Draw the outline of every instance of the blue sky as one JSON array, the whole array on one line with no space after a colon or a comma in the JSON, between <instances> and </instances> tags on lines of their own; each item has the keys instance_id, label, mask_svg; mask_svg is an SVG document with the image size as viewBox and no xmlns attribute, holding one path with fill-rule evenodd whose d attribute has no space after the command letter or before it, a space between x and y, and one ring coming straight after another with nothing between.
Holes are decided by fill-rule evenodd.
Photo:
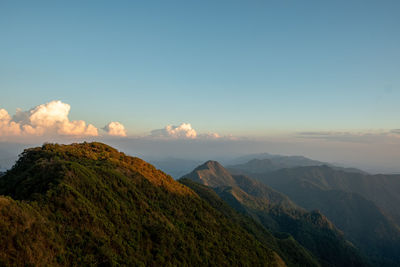
<instances>
[{"instance_id":1,"label":"blue sky","mask_svg":"<svg viewBox=\"0 0 400 267\"><path fill-rule=\"evenodd\" d=\"M75 1L0 1L0 105L12 115L17 107L25 110L53 100L60 100L71 105L70 119L81 119L100 127L113 120L121 121L131 134L138 134L160 128L168 124L191 123L198 131L251 136L262 136L277 132L316 131L337 131L399 128L400 100L400 1Z\"/></svg>"}]
</instances>

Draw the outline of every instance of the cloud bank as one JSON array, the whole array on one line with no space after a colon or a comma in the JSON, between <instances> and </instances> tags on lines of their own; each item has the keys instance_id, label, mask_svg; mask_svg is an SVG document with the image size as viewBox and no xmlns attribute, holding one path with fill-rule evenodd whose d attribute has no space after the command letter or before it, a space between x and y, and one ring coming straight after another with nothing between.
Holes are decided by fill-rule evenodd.
<instances>
[{"instance_id":1,"label":"cloud bank","mask_svg":"<svg viewBox=\"0 0 400 267\"><path fill-rule=\"evenodd\" d=\"M400 136L400 129L393 129L393 130L366 132L347 132L327 131L305 132L300 132L296 134L296 138L315 139L330 141L340 142L363 143L378 143L376 142L384 143L388 143L393 142L398 143Z\"/></svg>"},{"instance_id":2,"label":"cloud bank","mask_svg":"<svg viewBox=\"0 0 400 267\"><path fill-rule=\"evenodd\" d=\"M61 138L60 141L69 139L67 137L75 138L90 137L101 137L97 128L93 125L89 124L82 120L69 120L69 114L71 109L71 105L58 101L51 101L51 102L37 106L27 111L17 109L16 113L12 116L4 109L0 109L0 140L18 140L20 141L39 140L51 138ZM194 129L190 123L182 123L178 126L168 125L161 129L152 130L149 134L136 138L168 140L221 140L226 139L233 140L233 136L222 136L217 133L199 133ZM104 137L108 136L113 137L127 137L127 131L123 124L116 121L112 121L102 128L106 134Z\"/></svg>"},{"instance_id":3,"label":"cloud bank","mask_svg":"<svg viewBox=\"0 0 400 267\"><path fill-rule=\"evenodd\" d=\"M58 101L51 101L51 102L37 106L27 111L17 109L16 113L12 116L4 109L0 109L0 140L32 140L36 137L43 137L38 139L59 137L62 140L68 140L64 137L78 138L87 137L99 137L99 131L94 125L89 124L82 120L69 120L69 114L71 109L71 105ZM149 134L137 138L151 139L170 140L234 140L233 136L222 136L217 133L199 133L194 129L190 123L182 123L177 126L172 125L168 125L161 129L152 130ZM127 137L127 131L123 124L116 121L112 121L102 128L106 134L104 137L108 136L113 137Z\"/></svg>"},{"instance_id":4,"label":"cloud bank","mask_svg":"<svg viewBox=\"0 0 400 267\"><path fill-rule=\"evenodd\" d=\"M98 129L91 124L87 124L83 120L70 121L68 117L70 110L70 105L59 101L54 101L37 106L28 111L17 110L16 114L12 118L5 109L0 109L0 137L18 137L51 135L72 136L98 136Z\"/></svg>"},{"instance_id":5,"label":"cloud bank","mask_svg":"<svg viewBox=\"0 0 400 267\"><path fill-rule=\"evenodd\" d=\"M127 136L125 127L120 123L118 122L111 122L107 124L103 129L105 131L110 135L113 136L125 137Z\"/></svg>"}]
</instances>

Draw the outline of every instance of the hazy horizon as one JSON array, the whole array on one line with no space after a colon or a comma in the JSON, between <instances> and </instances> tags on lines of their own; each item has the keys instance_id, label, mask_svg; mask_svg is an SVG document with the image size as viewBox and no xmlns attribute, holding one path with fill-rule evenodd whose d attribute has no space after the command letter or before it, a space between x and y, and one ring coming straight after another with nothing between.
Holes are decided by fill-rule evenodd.
<instances>
[{"instance_id":1,"label":"hazy horizon","mask_svg":"<svg viewBox=\"0 0 400 267\"><path fill-rule=\"evenodd\" d=\"M400 173L396 159L387 162L384 157L386 155L381 155L374 153L372 157L359 160L354 157L359 151L352 151L346 146L340 146L336 143L321 151L321 145L311 145L307 143L292 143L272 142L256 140L227 140L223 141L207 140L151 140L126 138L122 139L112 138L114 139L87 139L88 142L97 141L110 145L129 155L139 157L150 162L155 161L171 160L175 159L185 161L204 162L208 160L215 160L225 164L229 164L234 160L243 156L256 155L266 153L274 155L289 156L303 156L313 160L321 161L342 167L357 168L372 174L395 174ZM11 167L18 155L26 148L40 146L48 141L40 143L22 144L0 142L0 168L7 169ZM63 144L67 144L86 141L84 140L70 140L63 142L59 139L53 142ZM373 153L374 146L364 145L365 153ZM338 157L333 156L333 152L338 153ZM381 161L377 160L379 156L383 157ZM254 158L264 158L255 156Z\"/></svg>"}]
</instances>

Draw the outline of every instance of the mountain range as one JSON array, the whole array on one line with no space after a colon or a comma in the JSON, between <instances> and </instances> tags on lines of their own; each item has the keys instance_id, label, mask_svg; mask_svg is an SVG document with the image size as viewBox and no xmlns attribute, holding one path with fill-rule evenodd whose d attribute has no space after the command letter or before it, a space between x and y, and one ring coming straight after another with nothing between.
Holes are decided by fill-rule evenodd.
<instances>
[{"instance_id":1,"label":"mountain range","mask_svg":"<svg viewBox=\"0 0 400 267\"><path fill-rule=\"evenodd\" d=\"M214 160L200 165L177 181L167 174L141 159L129 156L107 145L95 142L67 145L49 144L25 150L12 169L0 174L0 266L115 266L119 265L140 266L372 266L397 266L399 262L399 229L396 220L395 205L386 205L391 201L397 201L397 176L374 176L361 172L349 172L326 165L291 167L286 165L306 164L307 159L274 157L273 165L287 167L270 170L271 162L263 161L267 167L254 163L233 165L228 170ZM186 169L194 162L188 162ZM177 169L180 161L175 161Z\"/></svg>"},{"instance_id":2,"label":"mountain range","mask_svg":"<svg viewBox=\"0 0 400 267\"><path fill-rule=\"evenodd\" d=\"M328 163L320 161L310 159L303 156L291 156L273 155L266 153L261 154L253 154L241 157L235 160L231 161L227 168L233 172L244 171L248 173L263 173L288 168L301 167L324 166L328 166L336 170L341 170L352 173L357 173L368 174L360 169L355 168L343 167Z\"/></svg>"},{"instance_id":3,"label":"mountain range","mask_svg":"<svg viewBox=\"0 0 400 267\"><path fill-rule=\"evenodd\" d=\"M322 266L360 266L364 265L363 259L353 245L343 238L342 233L323 215L317 211L308 212L294 203L286 196L253 179L243 175L233 175L220 164L214 161L208 161L194 170L190 173L182 177L212 188L221 198L238 211L252 218L263 225L266 229L279 236L279 233L288 233L298 242L314 255Z\"/></svg>"},{"instance_id":4,"label":"mountain range","mask_svg":"<svg viewBox=\"0 0 400 267\"><path fill-rule=\"evenodd\" d=\"M372 175L364 173L349 172L333 168L327 165L286 168L273 171L268 169L270 165L267 161L266 166L262 166L262 161L255 165L253 160L247 163L229 167L231 171L243 173L287 195L297 204L309 210L318 209L341 230L344 232L345 236L370 258L374 264L382 266L397 266L400 262L400 236L399 219L400 209L398 205L400 201L400 175Z\"/></svg>"},{"instance_id":5,"label":"mountain range","mask_svg":"<svg viewBox=\"0 0 400 267\"><path fill-rule=\"evenodd\" d=\"M296 266L339 266L345 263L351 266L368 266L355 248L342 238L340 233L319 213L308 213L298 208L276 191L260 199L259 206L269 198L281 199L279 206L302 218L302 223L294 223L293 228L297 234L309 235L314 247L327 244L326 253L315 254L289 233L273 231L263 226L264 221L258 221L235 210L209 187L187 180L178 181L141 159L128 156L106 145L99 143L84 143L68 145L49 144L25 150L13 168L7 171L0 179L0 266L115 266L119 265L138 266ZM296 222L296 218L276 223L276 229L282 228L279 224ZM321 239L317 241L311 233L317 229ZM313 230L301 225L313 225ZM270 219L280 215L271 213ZM306 232L296 231L303 227Z\"/></svg>"}]
</instances>

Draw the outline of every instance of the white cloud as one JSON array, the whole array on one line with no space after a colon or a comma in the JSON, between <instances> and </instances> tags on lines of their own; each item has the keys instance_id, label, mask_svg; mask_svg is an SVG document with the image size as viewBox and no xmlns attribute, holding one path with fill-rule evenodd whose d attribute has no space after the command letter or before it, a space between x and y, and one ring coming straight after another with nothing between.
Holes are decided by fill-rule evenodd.
<instances>
[{"instance_id":1,"label":"white cloud","mask_svg":"<svg viewBox=\"0 0 400 267\"><path fill-rule=\"evenodd\" d=\"M9 140L14 138L43 137L71 137L76 138L94 136L99 136L98 128L81 120L76 120L72 121L68 118L71 109L71 105L58 101L51 101L51 102L37 106L27 111L17 109L16 113L12 116L4 109L0 109L0 139L5 140ZM222 136L217 133L199 133L194 129L190 123L182 123L177 126L168 125L161 129L154 130L148 135L139 138L147 138L172 140L176 139L183 140L237 140L231 136ZM108 136L123 137L127 137L127 131L122 123L115 121L111 121L103 129Z\"/></svg>"},{"instance_id":2,"label":"white cloud","mask_svg":"<svg viewBox=\"0 0 400 267\"><path fill-rule=\"evenodd\" d=\"M181 139L179 138L188 139L194 139L197 137L197 133L192 127L190 123L183 123L178 126L167 125L166 128L153 130L150 135L151 137L170 138Z\"/></svg>"},{"instance_id":3,"label":"white cloud","mask_svg":"<svg viewBox=\"0 0 400 267\"><path fill-rule=\"evenodd\" d=\"M0 136L34 136L51 135L74 136L98 136L98 131L96 127L81 120L75 121L70 121L68 117L70 109L70 105L67 104L60 101L54 101L37 106L28 111L17 110L16 114L11 118L7 111L3 109L0 109Z\"/></svg>"},{"instance_id":4,"label":"white cloud","mask_svg":"<svg viewBox=\"0 0 400 267\"><path fill-rule=\"evenodd\" d=\"M120 123L118 122L111 122L107 124L103 129L104 130L110 135L115 136L125 137L127 136L125 127Z\"/></svg>"},{"instance_id":5,"label":"white cloud","mask_svg":"<svg viewBox=\"0 0 400 267\"><path fill-rule=\"evenodd\" d=\"M58 130L57 131L58 134L63 135L88 136L98 136L98 129L94 126L92 124L88 124L87 127L85 122L81 120L77 121L68 121L61 123Z\"/></svg>"},{"instance_id":6,"label":"white cloud","mask_svg":"<svg viewBox=\"0 0 400 267\"><path fill-rule=\"evenodd\" d=\"M206 139L217 139L222 137L217 133L205 133L207 134L202 134L198 135L199 138Z\"/></svg>"},{"instance_id":7,"label":"white cloud","mask_svg":"<svg viewBox=\"0 0 400 267\"><path fill-rule=\"evenodd\" d=\"M21 131L20 126L18 123L11 121L11 118L7 111L4 109L0 109L0 136L3 135L9 136L10 135L20 135Z\"/></svg>"},{"instance_id":8,"label":"white cloud","mask_svg":"<svg viewBox=\"0 0 400 267\"><path fill-rule=\"evenodd\" d=\"M60 101L52 101L52 102L45 104L40 105L36 107L29 111L29 118L30 124L36 127L40 127L47 128L51 127L58 123L62 124L69 121L68 116L70 109L70 105L63 103Z\"/></svg>"},{"instance_id":9,"label":"white cloud","mask_svg":"<svg viewBox=\"0 0 400 267\"><path fill-rule=\"evenodd\" d=\"M178 126L168 125L166 126L162 129L158 129L151 131L150 137L156 138L175 139L216 139L225 138L216 133L210 133L200 134L193 128L192 127L190 123L182 123Z\"/></svg>"}]
</instances>

